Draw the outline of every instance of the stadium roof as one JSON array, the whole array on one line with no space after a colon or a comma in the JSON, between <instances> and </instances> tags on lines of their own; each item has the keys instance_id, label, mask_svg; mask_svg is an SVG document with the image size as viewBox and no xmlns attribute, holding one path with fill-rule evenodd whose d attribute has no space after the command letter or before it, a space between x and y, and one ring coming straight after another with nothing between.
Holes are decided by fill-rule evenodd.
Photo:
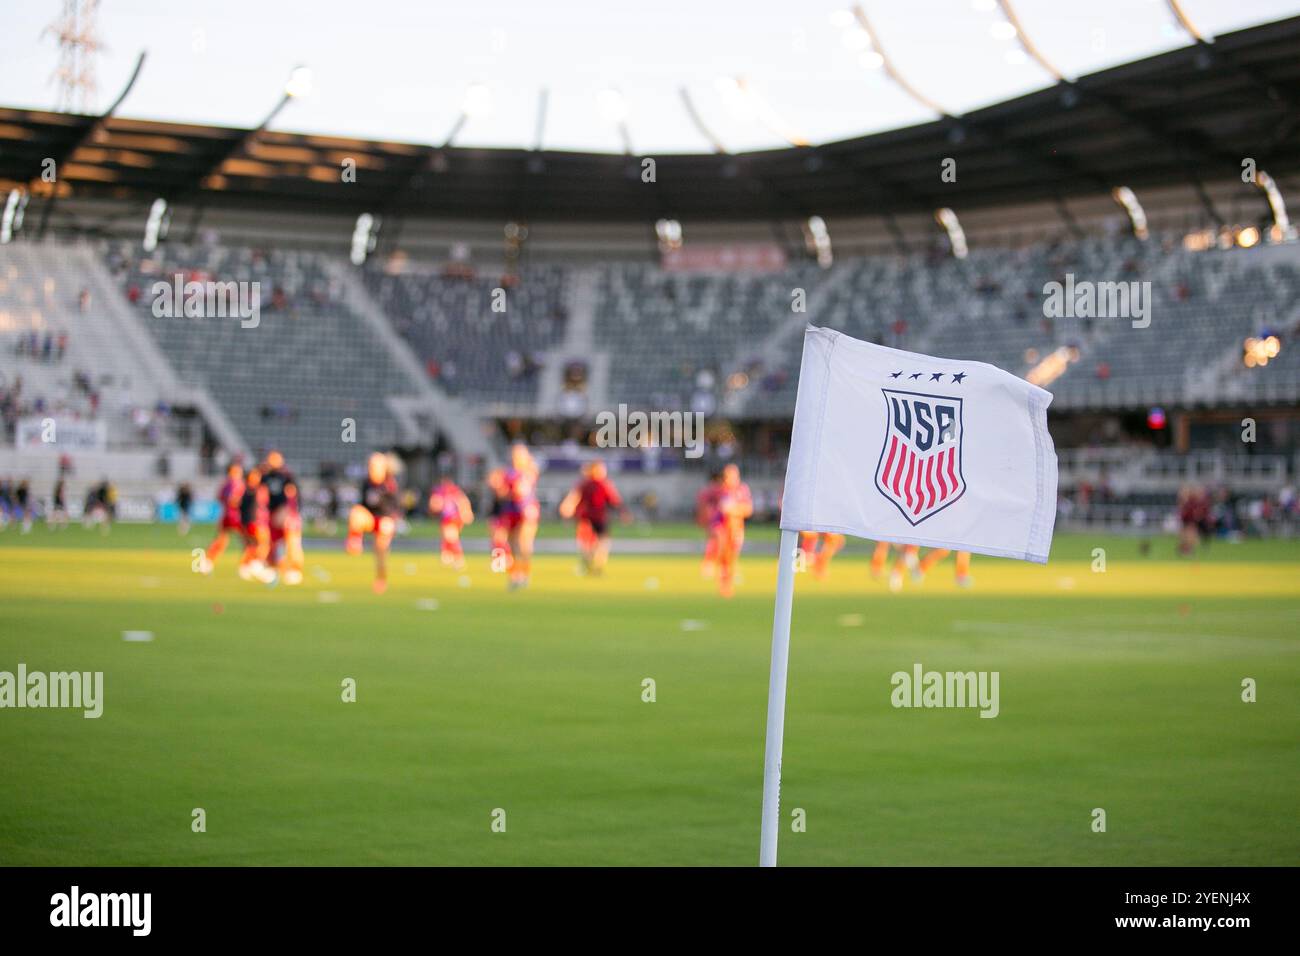
<instances>
[{"instance_id":1,"label":"stadium roof","mask_svg":"<svg viewBox=\"0 0 1300 956\"><path fill-rule=\"evenodd\" d=\"M588 153L451 147L183 124L0 108L0 181L31 186L31 192L178 202L464 218L617 220L766 218L931 211L943 205L961 209L1109 192L1112 188L1220 181L1238 176L1247 156L1279 179L1300 173L1300 17L1239 31L1077 79L956 117L814 147L656 157L655 183L642 182L642 157ZM54 188L40 181L43 159L58 162L59 184ZM957 160L956 182L942 182L939 162L946 156ZM356 161L356 182L342 182L341 166L348 158Z\"/></svg>"}]
</instances>

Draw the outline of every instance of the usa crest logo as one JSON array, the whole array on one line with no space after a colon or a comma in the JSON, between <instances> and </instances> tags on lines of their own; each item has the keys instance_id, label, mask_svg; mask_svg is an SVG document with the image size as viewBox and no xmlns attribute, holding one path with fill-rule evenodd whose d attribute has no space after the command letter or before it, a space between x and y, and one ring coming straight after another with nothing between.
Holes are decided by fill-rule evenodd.
<instances>
[{"instance_id":1,"label":"usa crest logo","mask_svg":"<svg viewBox=\"0 0 1300 956\"><path fill-rule=\"evenodd\" d=\"M876 487L914 527L955 503L964 493L966 487L962 471L962 398L883 388L887 426L875 478Z\"/></svg>"}]
</instances>

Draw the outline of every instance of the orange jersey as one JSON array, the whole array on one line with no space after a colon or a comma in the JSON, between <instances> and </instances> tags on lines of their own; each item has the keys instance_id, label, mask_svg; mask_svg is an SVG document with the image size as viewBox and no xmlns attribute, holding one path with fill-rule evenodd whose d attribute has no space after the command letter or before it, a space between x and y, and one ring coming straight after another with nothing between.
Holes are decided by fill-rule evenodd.
<instances>
[{"instance_id":1,"label":"orange jersey","mask_svg":"<svg viewBox=\"0 0 1300 956\"><path fill-rule=\"evenodd\" d=\"M743 530L745 520L751 515L753 510L752 495L747 484L742 482L732 489L724 487L720 490L717 505L720 522L732 530Z\"/></svg>"}]
</instances>

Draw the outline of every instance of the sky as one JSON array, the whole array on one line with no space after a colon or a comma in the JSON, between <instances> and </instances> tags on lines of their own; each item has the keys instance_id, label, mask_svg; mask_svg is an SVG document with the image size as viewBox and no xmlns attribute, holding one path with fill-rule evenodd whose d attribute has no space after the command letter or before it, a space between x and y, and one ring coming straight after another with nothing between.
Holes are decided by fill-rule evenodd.
<instances>
[{"instance_id":1,"label":"sky","mask_svg":"<svg viewBox=\"0 0 1300 956\"><path fill-rule=\"evenodd\" d=\"M692 124L678 93L684 86L706 123L729 152L782 146L791 135L816 144L926 121L936 115L891 84L836 16L847 4L830 0L569 0L405 0L313 0L102 0L99 7L98 109L106 108L123 86L141 49L149 52L144 72L118 114L134 118L252 127L272 109L295 65L311 68L312 93L293 101L276 119L273 129L425 143L444 143L472 90L478 107L456 136L457 146L534 147L539 91L549 90L544 148L622 152L616 117L623 112L634 153L706 152L711 145ZM913 86L955 115L1049 85L1053 78L994 31L1001 16L993 0L863 0L882 48ZM1032 42L1069 77L1188 44L1163 0L1014 0L1015 10ZM57 44L42 32L60 13L60 0L0 0L0 106L54 109ZM1300 0L1182 0L1191 21L1208 36L1300 14ZM737 96L727 78L742 77L754 97Z\"/></svg>"}]
</instances>

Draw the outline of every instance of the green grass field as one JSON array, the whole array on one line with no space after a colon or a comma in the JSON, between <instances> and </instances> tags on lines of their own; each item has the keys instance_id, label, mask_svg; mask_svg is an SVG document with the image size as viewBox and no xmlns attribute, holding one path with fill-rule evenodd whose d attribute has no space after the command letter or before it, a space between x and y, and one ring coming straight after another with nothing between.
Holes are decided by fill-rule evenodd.
<instances>
[{"instance_id":1,"label":"green grass field","mask_svg":"<svg viewBox=\"0 0 1300 956\"><path fill-rule=\"evenodd\" d=\"M603 580L579 578L569 557L541 557L531 590L510 594L482 555L471 559L468 588L428 550L394 555L392 588L381 598L370 593L371 559L309 549L307 582L295 589L242 583L229 557L209 579L190 573L190 547L206 540L206 529L181 540L172 527L119 527L108 540L81 530L0 534L0 669L104 671L104 716L90 721L74 710L0 709L0 864L753 864L756 860L775 559L747 558L739 596L722 602L689 558L618 556ZM1132 540L1059 535L1048 567L976 558L974 590L956 589L948 563L898 596L868 578L863 544L838 558L829 581L798 576L786 735L781 858L786 865L911 864L1219 865L1300 863L1300 546L1294 543L1215 544L1199 561L1178 561L1167 538L1142 558ZM1000 716L981 720L973 709L893 709L889 676L918 662L927 669L1000 672ZM1244 677L1258 681L1258 702L1241 702ZM207 832L191 832L191 810L206 810ZM790 832L792 809L806 811L806 833ZM1092 548L1106 548L1107 571L1091 570ZM1092 833L1092 810L1106 810L1107 833ZM341 701L343 679L356 679L357 702ZM506 833L491 832L493 809L506 810ZM642 679L656 681L656 702L642 702ZM127 631L152 631L152 642L125 642Z\"/></svg>"}]
</instances>

